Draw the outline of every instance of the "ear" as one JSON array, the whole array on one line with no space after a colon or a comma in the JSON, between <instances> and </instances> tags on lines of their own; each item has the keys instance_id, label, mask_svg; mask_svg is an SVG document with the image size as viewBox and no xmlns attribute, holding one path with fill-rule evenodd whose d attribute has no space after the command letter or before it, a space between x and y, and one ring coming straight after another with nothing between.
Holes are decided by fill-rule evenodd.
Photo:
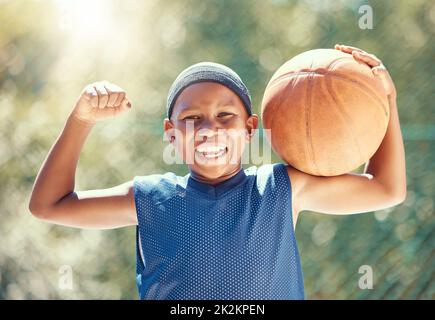
<instances>
[{"instance_id":1,"label":"ear","mask_svg":"<svg viewBox=\"0 0 435 320\"><path fill-rule=\"evenodd\" d=\"M247 119L246 124L246 130L247 128L246 139L247 141L251 141L251 140L255 133L258 127L258 116L257 114L253 114Z\"/></svg>"},{"instance_id":2,"label":"ear","mask_svg":"<svg viewBox=\"0 0 435 320\"><path fill-rule=\"evenodd\" d=\"M164 129L165 139L171 143L175 140L175 132L174 126L170 119L166 118L165 117L163 124Z\"/></svg>"}]
</instances>

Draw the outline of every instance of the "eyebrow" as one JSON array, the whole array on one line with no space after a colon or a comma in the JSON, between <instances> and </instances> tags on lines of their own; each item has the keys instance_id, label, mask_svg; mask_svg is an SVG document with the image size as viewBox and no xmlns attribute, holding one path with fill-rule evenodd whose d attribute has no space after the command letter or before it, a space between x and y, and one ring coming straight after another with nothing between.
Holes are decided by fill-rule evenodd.
<instances>
[{"instance_id":1,"label":"eyebrow","mask_svg":"<svg viewBox=\"0 0 435 320\"><path fill-rule=\"evenodd\" d=\"M183 110L179 111L177 115L175 116L179 117L179 116L189 112L193 112L197 110L199 110L199 108L194 106L186 106Z\"/></svg>"},{"instance_id":2,"label":"eyebrow","mask_svg":"<svg viewBox=\"0 0 435 320\"><path fill-rule=\"evenodd\" d=\"M177 115L177 117L184 114L184 113L191 112L195 111L200 109L200 107L193 105L184 105L184 109L180 111ZM232 97L231 99L221 102L216 106L219 107L233 106L235 105L234 100Z\"/></svg>"}]
</instances>

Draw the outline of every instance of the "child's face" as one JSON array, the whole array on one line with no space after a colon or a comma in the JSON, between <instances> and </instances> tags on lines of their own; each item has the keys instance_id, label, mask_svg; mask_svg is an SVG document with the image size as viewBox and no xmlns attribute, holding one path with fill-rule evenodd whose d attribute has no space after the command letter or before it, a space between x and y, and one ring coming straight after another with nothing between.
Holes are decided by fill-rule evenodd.
<instances>
[{"instance_id":1,"label":"child's face","mask_svg":"<svg viewBox=\"0 0 435 320\"><path fill-rule=\"evenodd\" d=\"M212 180L227 175L240 168L242 155L245 147L245 143L249 141L258 124L258 115L249 116L241 100L232 90L221 84L210 82L200 82L189 86L181 92L174 105L171 119L165 119L164 125L166 134L174 146L177 153L195 174L205 179ZM171 137L176 137L172 141Z\"/></svg>"}]
</instances>

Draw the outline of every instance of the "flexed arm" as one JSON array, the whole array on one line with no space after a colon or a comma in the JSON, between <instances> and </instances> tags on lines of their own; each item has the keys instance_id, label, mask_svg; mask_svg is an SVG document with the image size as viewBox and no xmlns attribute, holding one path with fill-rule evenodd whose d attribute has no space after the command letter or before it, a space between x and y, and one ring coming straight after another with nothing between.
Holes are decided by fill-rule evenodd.
<instances>
[{"instance_id":1,"label":"flexed arm","mask_svg":"<svg viewBox=\"0 0 435 320\"><path fill-rule=\"evenodd\" d=\"M29 209L33 215L40 219L59 224L77 227L92 228L111 228L136 224L136 220L132 180L113 188L87 191L75 191L75 173L81 151L87 137L95 124L99 121L121 114L131 107L124 90L108 82L96 82L85 87L66 121L62 131L51 148L35 180L29 205Z\"/></svg>"}]
</instances>

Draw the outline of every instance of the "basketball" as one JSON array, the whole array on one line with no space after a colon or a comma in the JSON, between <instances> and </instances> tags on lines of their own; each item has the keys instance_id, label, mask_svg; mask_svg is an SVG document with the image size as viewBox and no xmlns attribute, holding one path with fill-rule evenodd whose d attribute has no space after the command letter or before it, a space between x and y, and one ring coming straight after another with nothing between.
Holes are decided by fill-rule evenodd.
<instances>
[{"instance_id":1,"label":"basketball","mask_svg":"<svg viewBox=\"0 0 435 320\"><path fill-rule=\"evenodd\" d=\"M261 108L261 116L267 139L276 153L287 163L300 171L319 176L335 176L355 170L369 160L379 147L386 132L389 119L389 104L380 79L373 74L369 66L354 59L352 55L333 49L315 49L300 54L285 63L274 73L265 90Z\"/></svg>"}]
</instances>

